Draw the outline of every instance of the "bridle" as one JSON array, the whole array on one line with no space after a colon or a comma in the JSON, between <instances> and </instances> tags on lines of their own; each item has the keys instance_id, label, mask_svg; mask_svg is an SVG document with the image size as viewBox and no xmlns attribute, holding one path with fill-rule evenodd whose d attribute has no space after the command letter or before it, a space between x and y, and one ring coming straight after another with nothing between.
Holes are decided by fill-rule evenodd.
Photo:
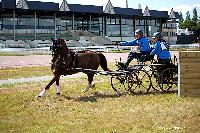
<instances>
[{"instance_id":1,"label":"bridle","mask_svg":"<svg viewBox=\"0 0 200 133\"><path fill-rule=\"evenodd\" d=\"M58 53L60 53L62 47L58 44L58 40L53 40L53 44L54 45L50 46L50 51L52 51L52 57L58 56Z\"/></svg>"},{"instance_id":2,"label":"bridle","mask_svg":"<svg viewBox=\"0 0 200 133\"><path fill-rule=\"evenodd\" d=\"M61 63L68 66L67 67L73 67L75 63L74 62L75 58L74 60L74 53L70 50L68 48L66 52L68 53L62 52L64 51L64 47L63 47L59 44L62 43L58 40L60 39L58 39L53 41L53 45L51 46L50 47L51 52L52 50L52 55L53 59L55 62L52 63L55 63L57 61L55 60L59 60L60 63L63 62ZM69 66L67 64L69 63Z\"/></svg>"}]
</instances>

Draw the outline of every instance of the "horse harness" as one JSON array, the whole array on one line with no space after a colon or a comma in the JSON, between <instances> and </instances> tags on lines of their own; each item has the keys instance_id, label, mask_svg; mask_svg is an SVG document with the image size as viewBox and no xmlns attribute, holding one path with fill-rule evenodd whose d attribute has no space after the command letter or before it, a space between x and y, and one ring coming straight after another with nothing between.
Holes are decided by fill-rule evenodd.
<instances>
[{"instance_id":1,"label":"horse harness","mask_svg":"<svg viewBox=\"0 0 200 133\"><path fill-rule=\"evenodd\" d=\"M67 70L65 69L71 69L76 67L77 63L77 56L78 52L74 52L70 50L64 57L60 57L56 60L54 64L56 68L63 69Z\"/></svg>"}]
</instances>

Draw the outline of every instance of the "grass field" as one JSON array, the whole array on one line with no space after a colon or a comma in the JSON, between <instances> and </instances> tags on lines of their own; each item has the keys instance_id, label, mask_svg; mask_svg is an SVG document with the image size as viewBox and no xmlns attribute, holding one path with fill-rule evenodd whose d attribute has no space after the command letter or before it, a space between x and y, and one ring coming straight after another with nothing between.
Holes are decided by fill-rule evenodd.
<instances>
[{"instance_id":1,"label":"grass field","mask_svg":"<svg viewBox=\"0 0 200 133\"><path fill-rule=\"evenodd\" d=\"M13 78L11 79L18 78L23 78L32 77L36 76L34 77L41 76L52 75L52 70L51 72L50 66L35 66L33 67L26 67L10 68L4 68L0 69L0 80L10 79Z\"/></svg>"},{"instance_id":2,"label":"grass field","mask_svg":"<svg viewBox=\"0 0 200 133\"><path fill-rule=\"evenodd\" d=\"M82 93L81 89L85 87L87 83L87 76L74 79L65 79L61 80L61 84L62 92L60 96L56 96L54 87L50 88L45 97L41 98L35 98L39 92L48 82L31 83L23 84L18 84L10 86L0 86L0 131L4 133L11 132L71 132L75 133L86 132L92 133L97 132L104 132L108 133L113 132L171 132L193 132L195 133L200 131L200 98L183 98L177 97L177 94L171 93L167 94L156 92L158 93L131 95L133 94L125 93L122 95L117 95L112 89L109 82L109 77L97 75L94 80L96 85L95 88L86 93ZM21 74L13 73L11 77L15 77L15 75L22 75L24 78L26 75L41 76L50 74L49 68L40 68L38 71L38 67L28 67L25 71L21 71ZM41 69L48 71L44 73L40 72ZM34 70L38 74L32 74ZM5 70L0 69L0 73Z\"/></svg>"},{"instance_id":3,"label":"grass field","mask_svg":"<svg viewBox=\"0 0 200 133\"><path fill-rule=\"evenodd\" d=\"M26 67L10 68L4 68L0 69L0 80L10 79L21 78L35 77L40 76L52 75L52 72L50 66L35 66L33 67ZM115 63L113 62L109 62L108 66L113 70L116 69ZM99 70L103 70L100 68L99 66Z\"/></svg>"}]
</instances>

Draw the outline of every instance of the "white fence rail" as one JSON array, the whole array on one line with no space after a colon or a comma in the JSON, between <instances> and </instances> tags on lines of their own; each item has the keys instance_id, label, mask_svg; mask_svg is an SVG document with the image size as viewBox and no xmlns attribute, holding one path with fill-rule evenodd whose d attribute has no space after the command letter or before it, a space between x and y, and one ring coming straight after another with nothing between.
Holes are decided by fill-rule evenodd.
<instances>
[{"instance_id":1,"label":"white fence rail","mask_svg":"<svg viewBox=\"0 0 200 133\"><path fill-rule=\"evenodd\" d=\"M136 47L134 46L117 46L112 45L108 46L97 46L81 47L69 47L69 49L71 49L75 51L88 50L104 52L109 52L121 50L125 50L136 51ZM38 53L47 54L51 54L50 48L49 47L45 47L43 48L27 48L29 49L23 48L4 48L0 49L0 52L12 52L19 53L17 52L22 53L29 54ZM171 45L171 48L183 48L194 49L198 49L200 48L200 44L192 44L188 45Z\"/></svg>"},{"instance_id":2,"label":"white fence rail","mask_svg":"<svg viewBox=\"0 0 200 133\"><path fill-rule=\"evenodd\" d=\"M199 49L200 48L200 44L196 43L197 44L183 44L171 45L170 47L173 49L183 48L190 49Z\"/></svg>"}]
</instances>

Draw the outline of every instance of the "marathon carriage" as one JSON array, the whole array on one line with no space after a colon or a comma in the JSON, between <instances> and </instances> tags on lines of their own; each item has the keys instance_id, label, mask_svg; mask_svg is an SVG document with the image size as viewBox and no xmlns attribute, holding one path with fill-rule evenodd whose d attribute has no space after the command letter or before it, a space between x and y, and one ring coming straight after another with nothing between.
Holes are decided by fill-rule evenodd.
<instances>
[{"instance_id":1,"label":"marathon carriage","mask_svg":"<svg viewBox=\"0 0 200 133\"><path fill-rule=\"evenodd\" d=\"M178 78L177 74L178 72L177 68L177 64L171 62L169 66L167 66L155 63L153 58L149 59L146 57L140 59L138 64L129 67L125 70L121 65L121 61L116 63L118 70L112 71L107 68L107 62L103 54L94 52L89 50L78 52L77 53L69 50L64 40L65 39L61 39L55 40L52 38L53 42L53 46L51 47L52 53L52 63L51 67L53 71L54 76L50 83L39 93L38 97L44 96L45 93L55 81L56 83L56 90L59 95L61 90L59 84L59 80L61 75L69 75L74 74L78 72L82 72L88 75L88 86L83 90L88 92L88 89L95 87L92 84L94 74L100 74L108 76L109 74L111 77L111 86L116 92L120 94L126 91L131 93L144 92L148 92L152 88L157 91L159 87L163 91L168 91L177 86L177 82ZM104 71L97 70L100 64ZM150 61L149 66L145 63Z\"/></svg>"},{"instance_id":2,"label":"marathon carriage","mask_svg":"<svg viewBox=\"0 0 200 133\"><path fill-rule=\"evenodd\" d=\"M120 62L116 62L117 67L118 65L118 70L115 71L117 72L121 72L126 74L116 75L115 75L111 77L111 82L112 88L116 91L122 91L123 87L126 90L130 91L131 93L144 92L148 92L152 89L156 91L162 90L160 91L166 92L171 90L175 90L177 89L178 79L178 65L176 56L174 56L173 62L172 59L168 65L160 64L158 64L154 58L150 57L143 57L138 60L138 64L127 67L129 68L124 69L121 64L122 64L120 60ZM114 80L116 83L113 83ZM118 81L118 85L117 82L117 80Z\"/></svg>"}]
</instances>

